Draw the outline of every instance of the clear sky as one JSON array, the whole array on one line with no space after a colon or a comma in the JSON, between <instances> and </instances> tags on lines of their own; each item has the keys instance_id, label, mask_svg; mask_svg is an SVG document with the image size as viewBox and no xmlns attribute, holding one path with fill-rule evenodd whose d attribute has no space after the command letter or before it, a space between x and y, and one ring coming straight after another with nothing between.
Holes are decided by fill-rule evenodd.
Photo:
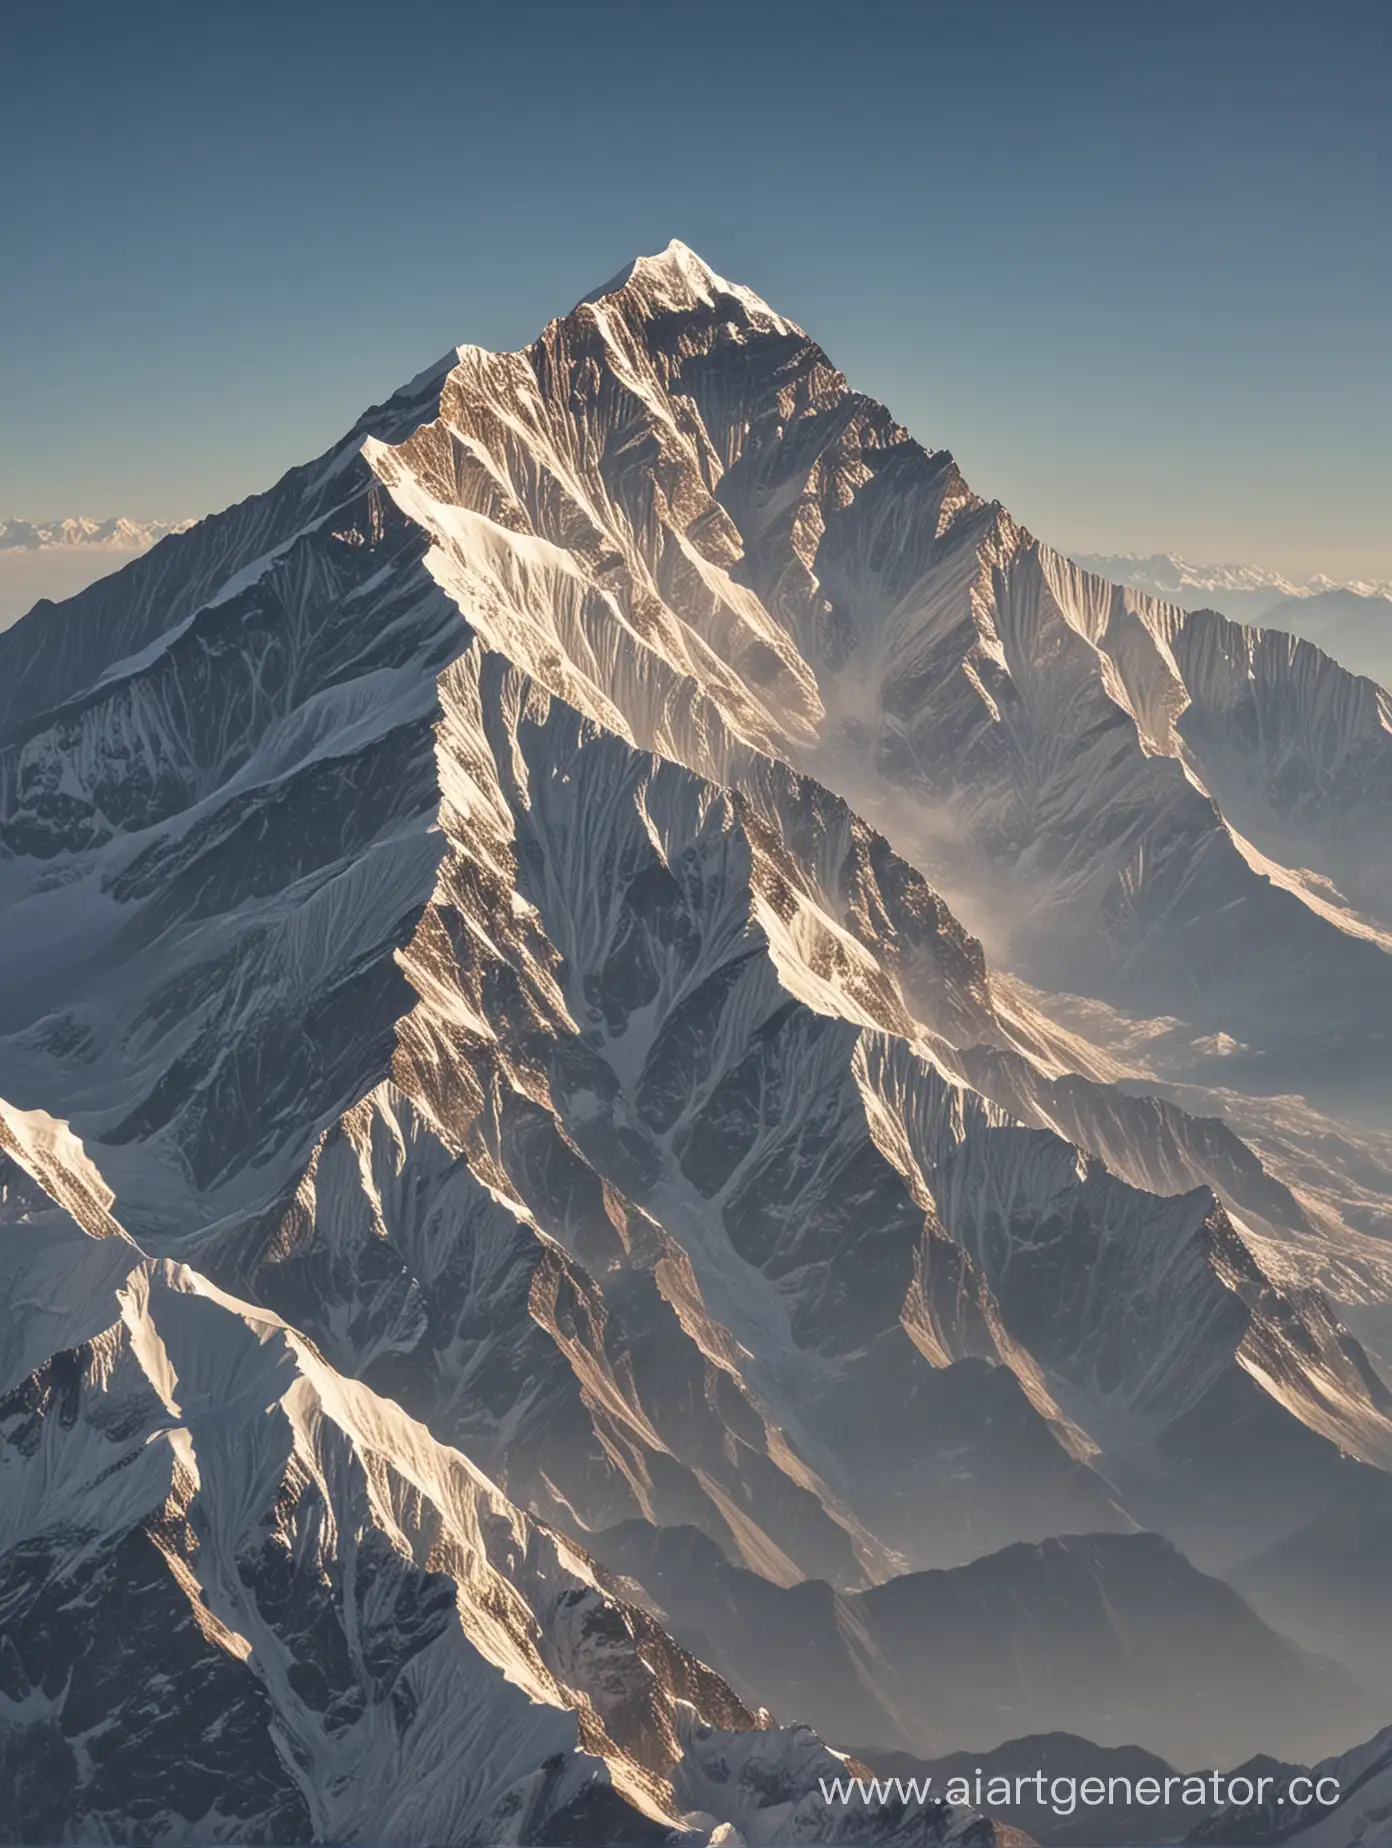
<instances>
[{"instance_id":1,"label":"clear sky","mask_svg":"<svg viewBox=\"0 0 1392 1848\"><path fill-rule=\"evenodd\" d=\"M960 0L906 4L448 3L437 0L182 0L176 4L0 1L0 514L195 515L257 490L340 435L360 411L458 341L516 347L629 258L678 236L812 331L858 386L885 400L922 440L954 449L973 484L1058 545L1254 560L1291 571L1392 575L1392 0Z\"/></svg>"}]
</instances>

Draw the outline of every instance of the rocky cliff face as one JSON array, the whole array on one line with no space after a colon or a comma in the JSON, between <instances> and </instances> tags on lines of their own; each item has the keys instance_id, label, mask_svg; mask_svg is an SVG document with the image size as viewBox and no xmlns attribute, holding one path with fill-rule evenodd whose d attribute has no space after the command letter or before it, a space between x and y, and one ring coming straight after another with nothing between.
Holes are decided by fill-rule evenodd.
<instances>
[{"instance_id":1,"label":"rocky cliff face","mask_svg":"<svg viewBox=\"0 0 1392 1848\"><path fill-rule=\"evenodd\" d=\"M844 1820L821 1800L818 1779L843 1767L806 1728L780 1729L754 1713L645 1613L608 1592L586 1555L518 1509L458 1451L442 1445L391 1401L335 1373L291 1327L219 1290L183 1264L148 1259L108 1216L86 1230L40 1185L31 1149L18 1140L5 1162L0 1276L31 1340L57 1344L37 1367L8 1344L0 1410L6 1492L0 1537L6 1839L520 1841L703 1840L722 1825L747 1841L837 1840ZM972 1816L929 1804L877 1824L875 1840L992 1839Z\"/></svg>"},{"instance_id":2,"label":"rocky cliff face","mask_svg":"<svg viewBox=\"0 0 1392 1848\"><path fill-rule=\"evenodd\" d=\"M19 1417L66 1512L30 1514L13 1534L14 1609L106 1611L138 1569L186 1655L144 1673L224 1684L252 1765L228 1834L344 1836L328 1793L362 1746L377 1838L460 1840L492 1827L530 1763L525 1840L571 1803L623 1804L661 1828L697 1809L763 1840L792 1823L697 1800L709 1739L753 1724L724 1687L593 1582L586 1539L627 1521L692 1528L775 1587L820 1580L841 1592L1065 1534L1159 1530L1220 1570L1347 1506L1350 1461L1381 1478L1392 1466L1388 1137L1339 1087L1386 1056L1392 956L1366 847L1385 826L1386 699L1320 657L1104 584L1043 548L846 382L799 329L679 247L638 263L519 354L452 352L316 461L0 639L0 1083L25 1284L10 1319ZM459 1549L482 1561L484 1605L522 1598L539 1667L495 1670L554 1717L470 1793L397 1813L380 1707L417 1655L465 1648L441 1601L461 1606ZM299 1582L203 1599L192 1543L228 1497L222 1562L320 1548L337 1587L343 1522L366 1534L410 1619L374 1682L338 1591L329 1617ZM592 1589L625 1662L622 1722L555 1660L569 1608L466 1535L433 1555L397 1444L472 1483L469 1520ZM150 1355L186 1341L185 1379L218 1327L213 1404L255 1359L256 1455L192 1466L168 1431L192 1422ZM142 1458L126 1513L107 1513L79 1433L126 1419L107 1405L116 1376ZM82 1773L83 1817L118 1835L134 1801ZM286 1654L330 1683L320 1706L276 1708ZM81 1566L44 1537L85 1523L98 1535ZM86 1733L61 1704L39 1716L54 1742ZM147 1721L177 1755L179 1697ZM749 1789L770 1746L737 1747ZM471 1691L481 1732L513 1725ZM1274 1073L1306 1094L1265 1104ZM65 1279L70 1245L95 1305ZM1301 1635L1323 1641L1318 1592Z\"/></svg>"}]
</instances>

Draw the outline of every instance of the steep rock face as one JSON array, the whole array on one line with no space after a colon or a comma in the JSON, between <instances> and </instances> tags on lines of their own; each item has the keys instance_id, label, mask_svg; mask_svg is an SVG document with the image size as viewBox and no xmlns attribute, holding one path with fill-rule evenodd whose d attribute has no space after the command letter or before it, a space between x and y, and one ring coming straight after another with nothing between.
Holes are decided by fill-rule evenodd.
<instances>
[{"instance_id":1,"label":"steep rock face","mask_svg":"<svg viewBox=\"0 0 1392 1848\"><path fill-rule=\"evenodd\" d=\"M335 1374L291 1327L220 1292L185 1266L148 1260L117 1226L96 1240L53 1204L41 1211L33 1175L24 1201L8 1185L0 1257L7 1299L49 1314L66 1345L29 1372L0 1379L4 1514L0 1519L0 1774L8 1839L469 1840L700 1840L723 1822L752 1842L786 1840L790 1814L824 1840L840 1839L817 1782L839 1764L806 1729L760 1730L748 1708L645 1614L604 1591L587 1559L511 1505L459 1452L440 1445L392 1403ZM876 1839L991 1838L969 1815L934 1806L879 1822ZM728 1789L715 1768L721 1753L744 1764Z\"/></svg>"},{"instance_id":2,"label":"steep rock face","mask_svg":"<svg viewBox=\"0 0 1392 1848\"><path fill-rule=\"evenodd\" d=\"M397 499L437 540L429 568L473 609L486 637L567 699L619 710L643 741L709 770L700 698L679 729L651 674L635 687L631 648L616 662L614 638L622 625L642 638L749 740L778 747L884 818L895 842L975 905L1017 967L1045 981L1287 1048L1322 1020L1358 1030L1372 1008L1382 1031L1390 994L1387 956L1254 869L1182 757L1173 726L1189 695L1160 623L1132 614L1123 596L1047 551L966 488L948 456L922 451L881 407L855 394L811 341L767 307L676 249L638 264L518 356L467 352L441 394L440 418L394 448L370 442L367 455Z\"/></svg>"},{"instance_id":3,"label":"steep rock face","mask_svg":"<svg viewBox=\"0 0 1392 1848\"><path fill-rule=\"evenodd\" d=\"M780 1580L819 1568L840 1581L861 1577L856 1541L870 1542L759 1412L741 1378L730 1337L709 1318L682 1250L637 1209L627 1209L575 1160L573 1177L588 1180L595 1204L576 1243L589 1252L591 1269L543 1230L519 1199L491 1191L406 1097L384 1086L331 1132L268 1245L255 1245L251 1278L257 1293L311 1330L321 1347L485 1465L516 1499L564 1525L596 1526L639 1513L657 1520L692 1520L710 1529L731 1550Z\"/></svg>"},{"instance_id":4,"label":"steep rock face","mask_svg":"<svg viewBox=\"0 0 1392 1848\"><path fill-rule=\"evenodd\" d=\"M1377 1233L1389 1194L1376 1140L1293 1099L1257 1106L1238 1087L1378 1058L1392 959L1330 858L1309 874L1282 868L1274 798L1231 826L1222 806L1295 761L1313 766L1305 836L1378 815L1378 707L1337 669L1099 583L1041 547L846 383L798 329L678 247L627 271L518 355L460 349L267 494L165 541L116 578L0 637L0 906L14 951L0 972L0 1145L12 1152L14 1210L43 1219L57 1198L89 1235L125 1226L145 1253L309 1343L348 1391L395 1403L571 1540L633 1520L688 1525L778 1589L812 1577L842 1589L1067 1533L1153 1524L1223 1564L1321 1516L1346 1518L1344 1455L1385 1476L1392 1453L1388 1388L1339 1312L1379 1339L1392 1273ZM28 1307L11 1339L30 1373L103 1329L56 1338Z\"/></svg>"},{"instance_id":5,"label":"steep rock face","mask_svg":"<svg viewBox=\"0 0 1392 1848\"><path fill-rule=\"evenodd\" d=\"M1076 1423L1105 1432L1109 1451L1177 1441L1202 1493L1231 1486L1235 1455L1191 1457L1178 1422L1210 1391L1264 1403L1254 1373L1306 1427L1372 1461L1392 1457L1378 1385L1318 1303L1288 1310L1208 1195L1179 1206L1116 1185L1051 1135L1020 1135L935 1068L931 1031L916 1021L901 980L850 945L829 912L822 859L846 874L815 785L770 773L755 801L736 800L590 726L472 650L442 679L441 787L468 790L468 809L447 798L441 820L450 843L432 904L404 961L423 999L403 1027L396 1075L483 1176L524 1203L596 1275L631 1267L611 1224L617 1198L633 1200L685 1244L698 1297L747 1357L741 1367L759 1402L869 1528L913 1559L952 1561L1015 1537L1116 1523L1106 1499L1058 1455L1035 1414L1062 1422L1036 1364L1087 1407ZM1260 1532L1287 1507L1280 1415L1242 1464L1256 1485L1247 1532ZM1075 1301L1069 1359L1031 1317L1044 1295ZM965 1455L953 1504L915 1491L951 1449ZM967 991L965 947L919 928L918 944ZM861 915L886 911L896 863L882 858L878 882L859 867ZM888 1392L916 1406L912 1430L890 1439L880 1413ZM1012 1270L1014 1329L989 1294L1007 1274L1010 1245L1026 1271ZM1109 1376L1108 1339L1135 1373L1128 1395ZM589 1525L604 1526L619 1510L573 1503ZM1302 1400L1302 1353L1326 1355ZM917 946L907 918L892 939L907 959ZM1013 1369L1024 1396L981 1366ZM795 1364L801 1390L791 1395L777 1373ZM1127 1300L1150 1333L1139 1347ZM509 917L504 890L526 903Z\"/></svg>"},{"instance_id":6,"label":"steep rock face","mask_svg":"<svg viewBox=\"0 0 1392 1848\"><path fill-rule=\"evenodd\" d=\"M1129 1505L1197 1547L1204 1558L1229 1562L1243 1551L1242 1534L1270 1536L1291 1521L1290 1481L1297 1477L1317 1497L1336 1492L1342 1458L1353 1454L1385 1471L1392 1463L1387 1441L1388 1394L1382 1379L1318 1293L1282 1288L1267 1275L1207 1190L1162 1199L1131 1188L1050 1136L1003 1127L980 1130L939 1155L932 1182L947 1225L988 1277L1008 1331L1040 1362L1061 1403L1082 1428L1095 1434Z\"/></svg>"},{"instance_id":7,"label":"steep rock face","mask_svg":"<svg viewBox=\"0 0 1392 1848\"><path fill-rule=\"evenodd\" d=\"M1392 838L1392 695L1370 680L1344 670L1315 646L1272 631L1251 631L1206 612L1164 624L1190 699L1177 727L1200 774L1237 830L1283 866L1323 876L1312 885L1315 901L1347 906L1384 934L1392 925L1392 890L1387 869Z\"/></svg>"},{"instance_id":8,"label":"steep rock face","mask_svg":"<svg viewBox=\"0 0 1392 1848\"><path fill-rule=\"evenodd\" d=\"M690 1458L733 1425L777 1424L738 1453L790 1509L829 1481L858 1524L918 1556L967 1557L985 1539L1119 1520L1109 1493L1081 1463L1088 1446L1048 1428L1057 1413L1031 1362L1006 1339L984 1284L881 1151L857 1073L857 1030L796 998L827 986L798 950L819 924L810 908L805 932L771 908L769 826L754 836L724 793L585 724L492 659L470 652L442 680L442 824L450 843L431 904L403 962L422 999L402 1025L395 1080L480 1179L552 1231L572 1258L563 1292L577 1301L571 1365L607 1376L606 1403L628 1398L630 1437L649 1450L688 1354L707 1403L728 1402ZM951 1502L923 1495L909 1472L880 1469L889 1435L879 1428L883 1387L887 1380L939 1408L920 1428L932 1447L968 1443L979 1457ZM560 1502L593 1527L642 1510L566 1494ZM394 1207L411 1189L373 1190L391 1238ZM866 957L865 977L887 1007L893 992ZM527 1313L548 1316L534 1288Z\"/></svg>"},{"instance_id":9,"label":"steep rock face","mask_svg":"<svg viewBox=\"0 0 1392 1848\"><path fill-rule=\"evenodd\" d=\"M1098 555L1073 554L1073 562L1094 575L1138 591L1181 610L1218 612L1234 621L1270 629L1308 641L1351 671L1386 687L1392 683L1392 582L1367 580L1339 583L1320 573L1295 581L1276 571L1254 566L1197 566L1172 556Z\"/></svg>"},{"instance_id":10,"label":"steep rock face","mask_svg":"<svg viewBox=\"0 0 1392 1848\"><path fill-rule=\"evenodd\" d=\"M401 647L427 645L386 682L402 705L437 709L382 733L399 712L370 708L356 678L326 696L370 715L327 757L301 709L267 735L293 767L270 785L218 790L205 818L120 831L76 863L132 914L115 941L127 979L83 996L25 1030L18 1048L52 1057L72 1046L84 1119L142 1237L166 1237L198 1197L228 1256L199 1239L198 1262L254 1296L286 1282L284 1265L255 1281L237 1204L296 1184L294 1160L327 1111L393 1056L399 1084L484 1184L523 1208L585 1268L618 1273L605 1286L567 1274L591 1336L565 1365L602 1375L678 1310L660 1288L644 1302L624 1252L635 1211L664 1230L712 1335L677 1341L706 1398L732 1402L678 1441L628 1387L628 1438L669 1484L658 1494L602 1461L589 1498L543 1490L539 1455L523 1475L537 1506L592 1527L665 1509L729 1541L733 1506L770 1505L734 1550L780 1577L811 1569L843 1581L881 1569L887 1547L917 1563L949 1563L1018 1538L1126 1522L1086 1465L1095 1445L1065 1420L1024 1339L1012 1338L970 1253L984 1251L977 1201L1018 1185L1019 1162L990 1135L984 1180L963 1184L962 1136L1009 1120L948 1072L985 1074L988 1093L1013 1087L1046 1122L1063 1115L1028 1053L1037 1029L997 1008L978 948L889 847L819 786L741 745L742 785L731 793L579 716L479 646L420 579L400 517L384 513L380 532L394 604L404 606ZM351 1370L373 1365L428 1416L449 1420L428 1365L418 1387L363 1329L371 1312L312 1300L325 1280L284 1303ZM728 1458L731 1420L763 1429L724 1486L696 1485L711 1444ZM1376 1404L1329 1428L1337 1438L1363 1421L1360 1454L1380 1454ZM519 1282L511 1297L523 1342L542 1297ZM1027 1182L1014 1210L1028 1220L1057 1190ZM984 1034L1000 1042L994 1062L953 1052ZM896 1399L916 1408L908 1433L881 1418ZM1257 1186L1268 1213L1299 1216L1294 1201ZM673 1395L672 1368L651 1367L650 1393ZM953 1498L930 1487L952 1454ZM1096 1108L1072 1111L1074 1130L1103 1123ZM443 674L429 670L444 643L460 652ZM1370 1388L1345 1364L1343 1380L1360 1402ZM612 1438L585 1442L609 1459Z\"/></svg>"},{"instance_id":11,"label":"steep rock face","mask_svg":"<svg viewBox=\"0 0 1392 1848\"><path fill-rule=\"evenodd\" d=\"M937 659L921 581L989 544L980 503L840 379L789 323L679 254L642 265L519 356L461 352L268 497L169 543L187 551L173 627L149 641L171 566L152 553L87 659L59 647L81 612L53 618L40 693L58 705L10 728L13 921L31 943L11 996L6 1062L29 1095L74 1111L140 1236L174 1241L191 1214L224 1227L197 1257L240 1289L287 1285L286 1265L253 1284L255 1232L289 1212L315 1142L388 1066L449 1151L607 1284L569 1272L601 1377L680 1309L625 1258L639 1215L669 1246L705 1332L678 1340L704 1400L728 1395L655 1504L623 1467L570 1513L588 1526L670 1504L728 1542L731 1521L693 1459L748 1419L735 1505L770 1504L737 1551L775 1570L876 1571L886 1545L924 1563L1120 1516L1085 1467L1099 1440L1116 1470L1160 1431L1097 1417L1097 1362L1032 1355L991 1297L1002 1191L1017 1226L1056 1211L1061 1145L994 1134L1015 1119L1080 1142L1150 1189L1216 1184L1262 1232L1308 1231L1303 1207L1243 1149L1168 1108L1066 1073L1088 1050L992 987L980 950L913 869L836 797L767 752L819 757L846 731L827 692L864 681L866 649L931 704L956 674ZM1037 578L1028 608L1057 630L1058 650L1018 633L1019 673L1093 705L1152 670L1160 649L1134 617L1115 670L1063 616L1096 593ZM1374 1384L1339 1353L1339 1404L1276 1375L1302 1423L1376 1461L1386 1438ZM1201 1266L1218 1345L1202 1364L1259 1370L1231 1294L1251 1257ZM840 522L861 616L817 610L805 551ZM395 1367L349 1302L313 1308L301 1286L294 1313L336 1336L341 1367ZM894 1470L879 1410L889 1393L915 1406L919 1451ZM636 1385L627 1417L648 1475L669 1447ZM961 1508L913 1488L966 1444ZM1059 1415L1080 1384L1099 1439ZM837 505L786 494L801 466ZM1144 711L1148 738L1168 724L1164 681ZM1093 1248L1072 1207L1074 1265L1090 1268ZM1176 1350L1165 1364L1193 1400L1191 1355ZM512 1291L523 1343L540 1293ZM428 1365L417 1402L448 1418ZM912 497L929 490L942 502L927 525ZM535 1458L524 1479L552 1512Z\"/></svg>"},{"instance_id":12,"label":"steep rock face","mask_svg":"<svg viewBox=\"0 0 1392 1848\"><path fill-rule=\"evenodd\" d=\"M385 1063L409 992L391 960L428 898L435 871L434 674L455 645L459 614L408 569L421 548L397 521L380 556L317 525L291 539L246 589L200 607L170 637L101 677L110 643L95 610L91 629L74 610L35 623L51 640L5 687L78 667L63 645L69 621L96 650L86 691L7 733L13 795L0 874L10 931L26 945L23 970L7 964L0 1006L10 1035L0 1056L32 1103L60 1099L103 1144L102 1164L138 1230L187 1223L190 1202L246 1175L254 1198L277 1153L291 1167L316 1129L361 1095L362 1076ZM135 587L109 625L139 639L146 598L158 607L158 584ZM301 514L267 509L223 518L256 529L243 550ZM197 563L218 537L197 530L177 540ZM157 548L135 569L155 575L168 567ZM355 504L367 519L371 484L358 480ZM389 591L404 576L393 619Z\"/></svg>"}]
</instances>

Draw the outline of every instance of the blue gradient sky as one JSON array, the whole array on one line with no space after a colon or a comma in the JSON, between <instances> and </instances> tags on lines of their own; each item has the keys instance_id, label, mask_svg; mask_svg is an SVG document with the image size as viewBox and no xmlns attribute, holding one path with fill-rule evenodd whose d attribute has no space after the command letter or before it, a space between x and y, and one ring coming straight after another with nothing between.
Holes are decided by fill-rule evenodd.
<instances>
[{"instance_id":1,"label":"blue gradient sky","mask_svg":"<svg viewBox=\"0 0 1392 1848\"><path fill-rule=\"evenodd\" d=\"M243 496L328 444L360 411L458 340L515 347L633 255L679 236L809 328L860 387L884 399L924 441L953 447L972 482L1055 542L1082 549L1164 549L1342 574L1392 574L1392 6L1387 0L1094 0L1094 4L814 5L462 5L417 0L100 6L9 1L0 28L0 514L193 515Z\"/></svg>"}]
</instances>

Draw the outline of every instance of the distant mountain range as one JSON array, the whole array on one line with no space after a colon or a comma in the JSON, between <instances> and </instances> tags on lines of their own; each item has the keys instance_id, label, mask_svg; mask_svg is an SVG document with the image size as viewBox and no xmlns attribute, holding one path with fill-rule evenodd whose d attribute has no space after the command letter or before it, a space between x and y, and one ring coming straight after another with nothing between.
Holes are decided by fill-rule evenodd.
<instances>
[{"instance_id":1,"label":"distant mountain range","mask_svg":"<svg viewBox=\"0 0 1392 1848\"><path fill-rule=\"evenodd\" d=\"M1231 1588L1198 1572L1155 1533L1077 1535L1009 1548L950 1570L899 1575L867 1590L843 1593L812 1580L784 1588L728 1562L714 1542L696 1531L632 1522L595 1538L594 1554L652 1594L671 1633L726 1675L738 1690L810 1719L826 1736L935 1758L960 1750L993 1750L1016 1735L1046 1727L1067 1730L1109 1747L1144 1738L1174 1764L1230 1763L1296 1738L1335 1743L1356 1737L1364 1716L1354 1680L1332 1663L1307 1655L1263 1623Z\"/></svg>"},{"instance_id":2,"label":"distant mountain range","mask_svg":"<svg viewBox=\"0 0 1392 1848\"><path fill-rule=\"evenodd\" d=\"M1295 580L1261 567L1240 564L1196 565L1170 554L1136 555L1074 554L1074 562L1117 583L1189 610L1212 608L1233 619L1285 631L1314 643L1352 670L1385 684L1392 683L1392 580L1337 582L1321 574Z\"/></svg>"},{"instance_id":3,"label":"distant mountain range","mask_svg":"<svg viewBox=\"0 0 1392 1848\"><path fill-rule=\"evenodd\" d=\"M173 533L187 530L193 521L136 520L120 517L97 520L84 515L35 522L17 518L0 519L0 630L24 614L41 599L60 600L73 595Z\"/></svg>"},{"instance_id":4,"label":"distant mountain range","mask_svg":"<svg viewBox=\"0 0 1392 1848\"><path fill-rule=\"evenodd\" d=\"M1109 582L1044 545L850 383L796 324L677 244L632 264L516 353L454 348L312 460L0 635L0 1837L51 1842L710 1843L993 1843L991 1819L926 1800L854 1811L822 1788L855 1747L941 1757L1064 1732L1177 1760L1264 1752L1305 1764L1376 1734L1392 1700L1392 1023L1392 715L1387 694L1311 644Z\"/></svg>"},{"instance_id":5,"label":"distant mountain range","mask_svg":"<svg viewBox=\"0 0 1392 1848\"><path fill-rule=\"evenodd\" d=\"M194 520L168 521L155 520L143 521L120 517L99 520L79 515L37 522L14 518L0 519L0 550L48 551L77 548L94 548L119 552L138 552L146 549L171 532L184 531L194 524Z\"/></svg>"},{"instance_id":6,"label":"distant mountain range","mask_svg":"<svg viewBox=\"0 0 1392 1848\"><path fill-rule=\"evenodd\" d=\"M1335 580L1319 573L1296 579L1260 566L1245 564L1195 564L1173 554L1072 554L1073 561L1119 584L1138 589L1188 609L1208 607L1245 620L1252 620L1280 604L1344 592L1363 599L1392 600L1392 581Z\"/></svg>"}]
</instances>

